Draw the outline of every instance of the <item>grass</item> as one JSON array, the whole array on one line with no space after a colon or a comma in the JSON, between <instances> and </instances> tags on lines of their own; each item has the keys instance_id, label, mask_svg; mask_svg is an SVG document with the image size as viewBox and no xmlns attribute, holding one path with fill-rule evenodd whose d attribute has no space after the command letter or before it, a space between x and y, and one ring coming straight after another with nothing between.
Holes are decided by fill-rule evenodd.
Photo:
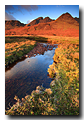
<instances>
[{"instance_id":1,"label":"grass","mask_svg":"<svg viewBox=\"0 0 84 120\"><path fill-rule=\"evenodd\" d=\"M5 43L19 42L23 41L24 39L24 41L31 40L41 42L47 42L47 38L46 37L34 36L6 36L5 39Z\"/></svg>"},{"instance_id":2,"label":"grass","mask_svg":"<svg viewBox=\"0 0 84 120\"><path fill-rule=\"evenodd\" d=\"M55 86L53 87L54 91L57 91L54 93L56 96L57 101L56 102L58 101L59 105L57 105L58 111L58 115L62 114L67 115L78 115L79 113L79 47L78 40L73 40L73 39L69 42L70 38L69 41L68 39L66 43L64 40L63 40L59 46L58 44L58 48L55 51L54 58L53 56L54 61L52 65L49 66L48 70L49 74L51 77L55 75L54 79L55 81Z\"/></svg>"},{"instance_id":3,"label":"grass","mask_svg":"<svg viewBox=\"0 0 84 120\"><path fill-rule=\"evenodd\" d=\"M5 65L6 67L10 64L16 61L16 60L21 59L24 54L26 54L34 48L35 45L36 47L36 41L26 39L22 38L7 37L6 36L5 43Z\"/></svg>"},{"instance_id":4,"label":"grass","mask_svg":"<svg viewBox=\"0 0 84 120\"><path fill-rule=\"evenodd\" d=\"M35 36L6 36L5 39L5 65L6 67L10 64L14 62L19 59L21 59L24 54L26 54L31 51L34 47L35 45L36 47L36 42L47 42L47 38L43 37Z\"/></svg>"},{"instance_id":5,"label":"grass","mask_svg":"<svg viewBox=\"0 0 84 120\"><path fill-rule=\"evenodd\" d=\"M54 42L57 43L65 43L66 42L72 44L79 44L79 37L66 37L54 36L45 36L48 37L48 41L52 41L53 44Z\"/></svg>"},{"instance_id":6,"label":"grass","mask_svg":"<svg viewBox=\"0 0 84 120\"><path fill-rule=\"evenodd\" d=\"M46 89L42 87L37 86L36 90L32 91L31 95L29 95L25 96L21 101L16 95L15 98L17 101L17 103L12 106L9 110L6 110L6 114L9 115L79 115L79 42L78 38L66 37L57 37L53 36L55 37L48 37L48 40L56 43L62 43L60 44L59 44L57 49L55 51L54 58L53 56L54 61L52 65L49 66L48 71L50 76L53 77L54 75L54 79L50 84L50 88Z\"/></svg>"}]
</instances>

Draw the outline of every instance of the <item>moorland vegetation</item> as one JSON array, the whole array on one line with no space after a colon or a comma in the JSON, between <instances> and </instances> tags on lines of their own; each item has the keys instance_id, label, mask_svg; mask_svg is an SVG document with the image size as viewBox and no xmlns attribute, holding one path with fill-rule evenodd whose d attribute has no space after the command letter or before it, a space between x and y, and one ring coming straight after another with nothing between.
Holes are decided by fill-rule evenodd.
<instances>
[{"instance_id":1,"label":"moorland vegetation","mask_svg":"<svg viewBox=\"0 0 84 120\"><path fill-rule=\"evenodd\" d=\"M9 115L79 115L79 42L76 42L79 40L74 40L74 39L70 42L67 38L67 42L65 44L65 40L60 40L62 41L61 44L59 44L57 49L55 51L54 58L53 56L54 61L52 65L49 66L48 71L50 77L54 79L52 81L50 84L50 88L47 88L47 89L42 86L38 86L35 88L37 89L32 91L31 95L24 96L26 97L21 99L19 99L18 96L14 96L16 97L14 98L17 102L7 110L6 109L6 114ZM54 39L53 38L52 43L55 40L56 43L56 40Z\"/></svg>"}]
</instances>

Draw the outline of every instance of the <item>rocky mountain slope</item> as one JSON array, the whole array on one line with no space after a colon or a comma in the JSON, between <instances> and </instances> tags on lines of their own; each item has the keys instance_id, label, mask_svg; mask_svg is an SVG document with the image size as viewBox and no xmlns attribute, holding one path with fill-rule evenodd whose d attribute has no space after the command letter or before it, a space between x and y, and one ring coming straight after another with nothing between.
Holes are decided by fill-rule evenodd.
<instances>
[{"instance_id":1,"label":"rocky mountain slope","mask_svg":"<svg viewBox=\"0 0 84 120\"><path fill-rule=\"evenodd\" d=\"M8 20L10 21L5 21L5 29L11 29L17 27L23 26L24 27L26 25L17 20Z\"/></svg>"},{"instance_id":2,"label":"rocky mountain slope","mask_svg":"<svg viewBox=\"0 0 84 120\"><path fill-rule=\"evenodd\" d=\"M38 17L38 18L34 20L25 26L30 26L35 25L39 23L45 23L53 21L55 20L53 20L48 17L45 17L43 20L43 17Z\"/></svg>"},{"instance_id":3,"label":"rocky mountain slope","mask_svg":"<svg viewBox=\"0 0 84 120\"><path fill-rule=\"evenodd\" d=\"M7 30L6 28L5 33L5 35L47 35L62 36L67 36L72 37L70 36L77 37L79 36L79 24L77 20L74 19L76 18L73 18L69 13L65 13L63 14L55 20L53 20L48 17L45 17L43 20L43 17L40 17L34 20L28 24L26 25L21 24L21 25L19 23L19 25L15 24L14 25L12 24L13 26L17 25L15 26L19 26L20 25L20 26L21 27L17 27L16 29L16 27L13 29Z\"/></svg>"},{"instance_id":4,"label":"rocky mountain slope","mask_svg":"<svg viewBox=\"0 0 84 120\"><path fill-rule=\"evenodd\" d=\"M79 23L79 18L75 17L74 19Z\"/></svg>"}]
</instances>

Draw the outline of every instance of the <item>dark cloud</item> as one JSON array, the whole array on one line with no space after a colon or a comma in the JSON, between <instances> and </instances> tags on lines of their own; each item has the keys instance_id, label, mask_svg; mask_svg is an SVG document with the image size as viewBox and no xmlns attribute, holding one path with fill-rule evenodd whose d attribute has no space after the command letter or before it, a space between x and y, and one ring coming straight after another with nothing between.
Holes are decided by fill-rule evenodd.
<instances>
[{"instance_id":1,"label":"dark cloud","mask_svg":"<svg viewBox=\"0 0 84 120\"><path fill-rule=\"evenodd\" d=\"M36 5L5 5L5 20L16 20L13 16L14 13L21 12L23 14L24 14L23 11L23 9L29 12L29 13L33 10L37 10L38 8L38 6ZM30 20L29 20L28 23L32 21Z\"/></svg>"},{"instance_id":2,"label":"dark cloud","mask_svg":"<svg viewBox=\"0 0 84 120\"><path fill-rule=\"evenodd\" d=\"M38 8L38 6L36 5L13 5L15 6L11 5L5 5L5 9L8 13L12 14L18 11L22 13L22 9L26 10L27 11L37 10Z\"/></svg>"},{"instance_id":3,"label":"dark cloud","mask_svg":"<svg viewBox=\"0 0 84 120\"><path fill-rule=\"evenodd\" d=\"M6 12L5 13L5 20L16 20L13 16Z\"/></svg>"},{"instance_id":4,"label":"dark cloud","mask_svg":"<svg viewBox=\"0 0 84 120\"><path fill-rule=\"evenodd\" d=\"M10 10L14 10L14 9L13 5L5 5L5 10L10 11Z\"/></svg>"},{"instance_id":5,"label":"dark cloud","mask_svg":"<svg viewBox=\"0 0 84 120\"><path fill-rule=\"evenodd\" d=\"M22 8L28 11L37 10L38 8L38 6L36 5L21 5Z\"/></svg>"}]
</instances>

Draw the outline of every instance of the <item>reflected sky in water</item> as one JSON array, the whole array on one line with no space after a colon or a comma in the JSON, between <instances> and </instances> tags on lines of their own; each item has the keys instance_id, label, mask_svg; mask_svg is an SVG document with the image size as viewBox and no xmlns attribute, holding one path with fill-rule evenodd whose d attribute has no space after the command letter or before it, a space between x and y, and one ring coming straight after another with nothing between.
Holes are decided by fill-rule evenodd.
<instances>
[{"instance_id":1,"label":"reflected sky in water","mask_svg":"<svg viewBox=\"0 0 84 120\"><path fill-rule=\"evenodd\" d=\"M36 55L35 57L27 58L23 61L17 63L14 67L7 71L6 70L5 77L5 94L6 100L5 98L6 105L6 107L9 102L13 103L11 102L15 101L13 99L16 94L20 99L26 95L31 93L31 91L36 89L36 86L41 85L42 85L43 82L43 86L47 88L50 87L51 78L49 78L47 70L49 66L49 65L53 63L53 57L55 50L56 49L51 50L45 51L44 55Z\"/></svg>"}]
</instances>

